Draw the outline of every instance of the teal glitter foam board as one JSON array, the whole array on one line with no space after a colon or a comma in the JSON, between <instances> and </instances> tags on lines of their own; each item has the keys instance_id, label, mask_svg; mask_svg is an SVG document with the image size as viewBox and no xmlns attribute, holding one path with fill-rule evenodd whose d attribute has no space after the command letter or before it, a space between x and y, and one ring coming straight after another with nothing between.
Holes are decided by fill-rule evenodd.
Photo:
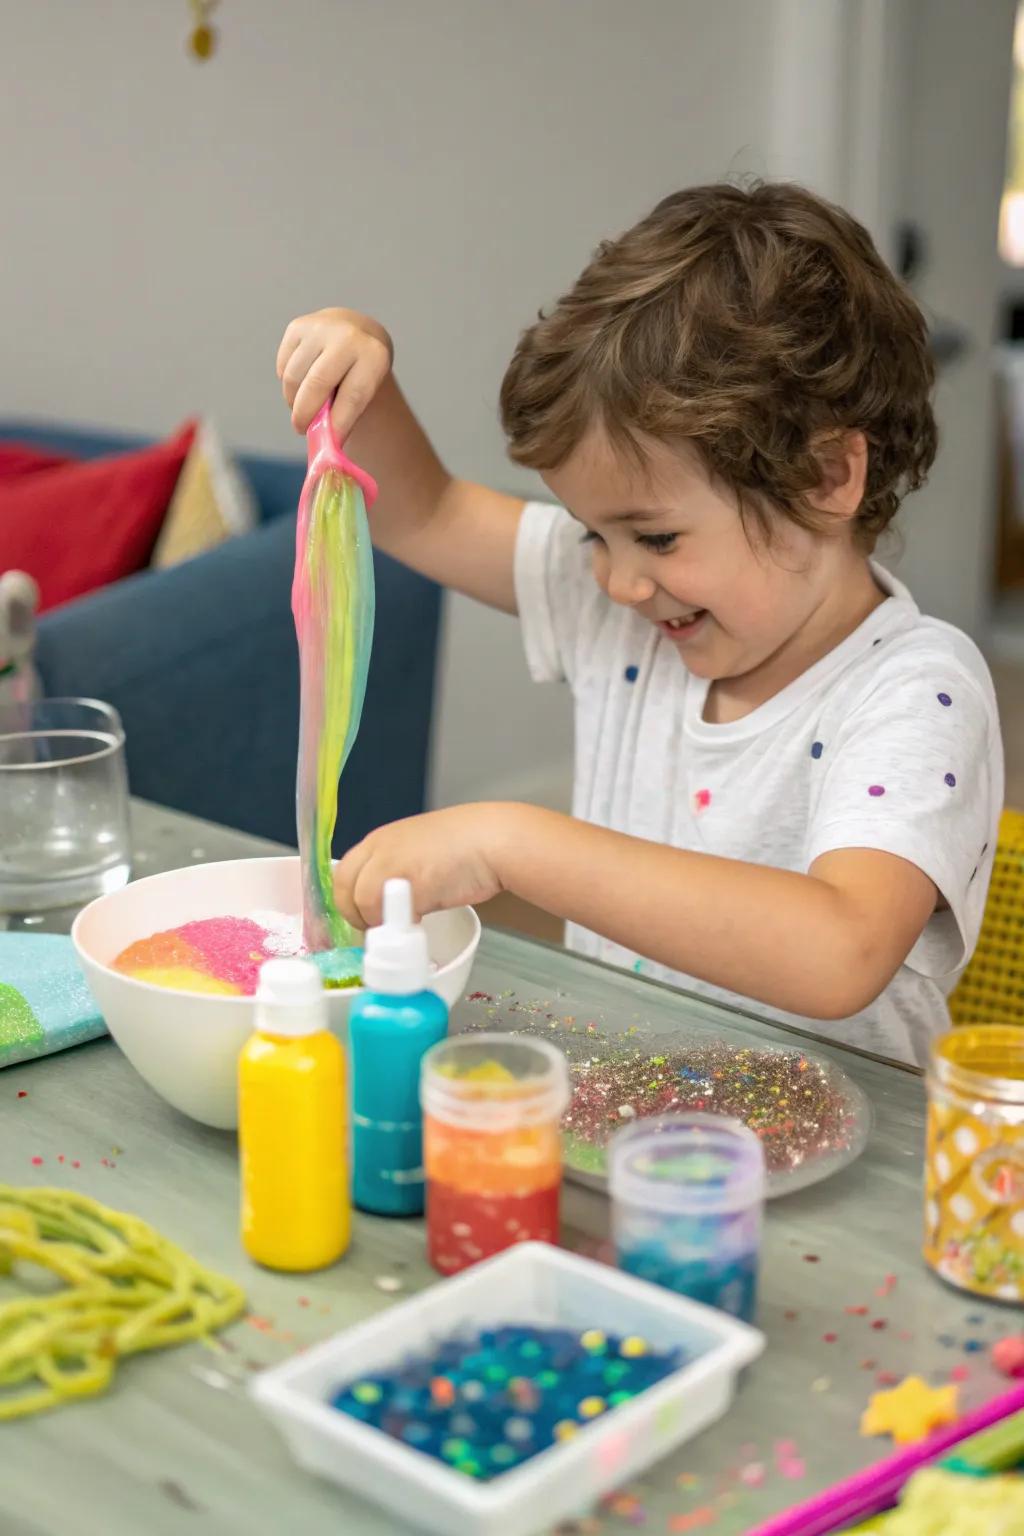
<instances>
[{"instance_id":1,"label":"teal glitter foam board","mask_svg":"<svg viewBox=\"0 0 1024 1536\"><path fill-rule=\"evenodd\" d=\"M0 933L0 1068L65 1049L105 1034L106 1027L89 991L70 939L61 935L18 933Z\"/></svg>"}]
</instances>

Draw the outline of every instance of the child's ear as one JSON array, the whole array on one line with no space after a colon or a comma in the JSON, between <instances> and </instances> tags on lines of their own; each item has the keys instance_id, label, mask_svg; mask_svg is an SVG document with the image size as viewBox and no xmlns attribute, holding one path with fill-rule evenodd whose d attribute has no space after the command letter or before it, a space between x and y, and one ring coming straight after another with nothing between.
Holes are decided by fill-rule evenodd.
<instances>
[{"instance_id":1,"label":"child's ear","mask_svg":"<svg viewBox=\"0 0 1024 1536\"><path fill-rule=\"evenodd\" d=\"M823 434L815 441L814 451L820 465L822 477L818 486L807 494L807 501L815 508L844 521L853 519L860 509L865 495L868 461L868 445L864 433L858 429Z\"/></svg>"}]
</instances>

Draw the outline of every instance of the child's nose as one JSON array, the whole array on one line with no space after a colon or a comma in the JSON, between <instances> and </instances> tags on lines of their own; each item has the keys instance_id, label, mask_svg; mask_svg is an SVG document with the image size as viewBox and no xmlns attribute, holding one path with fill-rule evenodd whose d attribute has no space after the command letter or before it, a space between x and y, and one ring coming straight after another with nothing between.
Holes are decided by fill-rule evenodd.
<instances>
[{"instance_id":1,"label":"child's nose","mask_svg":"<svg viewBox=\"0 0 1024 1536\"><path fill-rule=\"evenodd\" d=\"M655 593L655 583L628 566L612 565L608 574L607 594L613 602L623 606L635 607L651 599Z\"/></svg>"}]
</instances>

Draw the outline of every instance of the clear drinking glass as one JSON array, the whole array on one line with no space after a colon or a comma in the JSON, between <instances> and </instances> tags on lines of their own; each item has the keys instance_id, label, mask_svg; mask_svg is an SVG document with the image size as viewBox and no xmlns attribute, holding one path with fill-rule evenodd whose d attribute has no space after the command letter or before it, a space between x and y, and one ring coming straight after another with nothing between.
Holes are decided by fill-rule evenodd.
<instances>
[{"instance_id":1,"label":"clear drinking glass","mask_svg":"<svg viewBox=\"0 0 1024 1536\"><path fill-rule=\"evenodd\" d=\"M26 913L82 904L126 884L130 870L129 812L123 725L116 711L106 703L84 699L48 699L0 706L0 913Z\"/></svg>"}]
</instances>

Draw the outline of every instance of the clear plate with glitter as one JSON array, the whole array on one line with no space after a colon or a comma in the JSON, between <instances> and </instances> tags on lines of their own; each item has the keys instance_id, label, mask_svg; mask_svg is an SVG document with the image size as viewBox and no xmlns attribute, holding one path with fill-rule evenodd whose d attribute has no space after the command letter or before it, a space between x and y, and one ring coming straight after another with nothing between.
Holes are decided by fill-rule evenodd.
<instances>
[{"instance_id":1,"label":"clear plate with glitter","mask_svg":"<svg viewBox=\"0 0 1024 1536\"><path fill-rule=\"evenodd\" d=\"M757 1133L765 1152L768 1198L778 1197L826 1179L855 1160L864 1149L872 1124L872 1109L865 1094L837 1063L797 1045L752 1045L748 1036L721 1025L714 1035L686 1031L653 1037L636 1028L616 1034L572 1027L516 1013L514 1025L489 1015L486 1028L507 1027L518 1033L542 1036L564 1050L570 1066L572 1097L563 1122L565 1171L575 1181L604 1190L607 1181L606 1146L613 1132L630 1121L661 1114L696 1110L733 1116Z\"/></svg>"}]
</instances>

